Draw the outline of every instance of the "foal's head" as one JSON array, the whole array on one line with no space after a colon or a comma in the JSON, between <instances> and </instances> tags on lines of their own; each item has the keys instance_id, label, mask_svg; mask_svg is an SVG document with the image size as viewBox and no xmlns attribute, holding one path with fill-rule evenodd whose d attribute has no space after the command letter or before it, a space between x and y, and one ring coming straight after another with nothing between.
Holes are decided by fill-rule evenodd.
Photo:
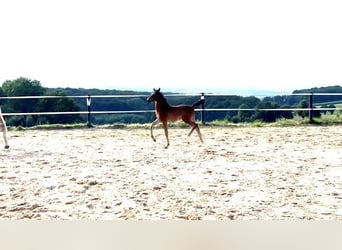
<instances>
[{"instance_id":1,"label":"foal's head","mask_svg":"<svg viewBox=\"0 0 342 250\"><path fill-rule=\"evenodd\" d=\"M153 102L159 100L160 100L161 97L163 97L160 91L160 88L156 89L153 89L153 92L147 99L148 102Z\"/></svg>"}]
</instances>

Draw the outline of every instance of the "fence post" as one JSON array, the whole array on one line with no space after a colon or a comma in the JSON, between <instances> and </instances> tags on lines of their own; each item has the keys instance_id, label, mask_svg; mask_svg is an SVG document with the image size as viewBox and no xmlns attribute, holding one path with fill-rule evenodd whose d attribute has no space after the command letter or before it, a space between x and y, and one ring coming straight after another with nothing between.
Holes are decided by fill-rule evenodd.
<instances>
[{"instance_id":1,"label":"fence post","mask_svg":"<svg viewBox=\"0 0 342 250\"><path fill-rule=\"evenodd\" d=\"M312 123L313 121L313 93L310 93L309 98L309 123Z\"/></svg>"},{"instance_id":2,"label":"fence post","mask_svg":"<svg viewBox=\"0 0 342 250\"><path fill-rule=\"evenodd\" d=\"M87 101L86 99L87 103L87 112L88 110L87 117L87 127L91 127L91 116L90 118L91 112L91 97L88 93Z\"/></svg>"},{"instance_id":3,"label":"fence post","mask_svg":"<svg viewBox=\"0 0 342 250\"><path fill-rule=\"evenodd\" d=\"M201 121L204 126L205 123L205 112L204 110L205 106L204 105L205 101L205 97L203 91L201 94L200 100L201 98L201 110L202 108L201 113Z\"/></svg>"}]
</instances>

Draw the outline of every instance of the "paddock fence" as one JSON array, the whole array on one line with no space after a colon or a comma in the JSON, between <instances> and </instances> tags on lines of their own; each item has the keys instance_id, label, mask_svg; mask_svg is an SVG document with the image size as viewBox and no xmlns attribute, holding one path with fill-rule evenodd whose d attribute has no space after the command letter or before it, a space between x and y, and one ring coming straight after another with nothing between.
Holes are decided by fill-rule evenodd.
<instances>
[{"instance_id":1,"label":"paddock fence","mask_svg":"<svg viewBox=\"0 0 342 250\"><path fill-rule=\"evenodd\" d=\"M72 96L24 96L4 97L0 97L0 104L2 100L17 100L40 99L54 99L61 98L80 99L84 99L84 104L84 110L76 111L45 112L3 112L2 116L24 116L37 115L41 116L48 115L87 115L87 124L90 124L91 118L92 115L105 114L126 114L149 113L155 112L153 108L146 104L146 109L134 110L92 110L92 100L104 98L110 99L111 98L123 98L127 99L132 98L146 98L149 96L138 94L136 95L94 95ZM305 93L283 94L278 94L275 96L302 96L307 98L308 104L308 108L299 108L295 107L287 108L259 108L261 109L253 108L206 108L205 103L206 97L225 97L236 96L249 97L245 95L231 94L222 94L204 93L205 92L197 94L165 94L165 97L197 97L203 101L198 109L197 107L195 111L200 113L201 117L201 122L205 124L205 114L208 112L218 112L241 111L275 111L273 112L288 111L292 112L301 111L307 111L309 120L313 121L313 111L329 111L333 112L338 110L342 110L342 105L333 108L325 107L316 107L322 105L319 103L315 103L314 100L315 96L342 96L342 93ZM273 96L267 96L249 95L255 97L256 97L262 100L265 97L275 97ZM338 102L342 104L342 97Z\"/></svg>"}]
</instances>

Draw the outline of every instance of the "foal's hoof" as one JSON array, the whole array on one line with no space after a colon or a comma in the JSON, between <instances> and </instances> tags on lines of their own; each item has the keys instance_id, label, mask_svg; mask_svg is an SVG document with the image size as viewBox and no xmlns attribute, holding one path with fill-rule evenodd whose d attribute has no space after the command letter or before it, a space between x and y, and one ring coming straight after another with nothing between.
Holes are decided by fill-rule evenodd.
<instances>
[{"instance_id":1,"label":"foal's hoof","mask_svg":"<svg viewBox=\"0 0 342 250\"><path fill-rule=\"evenodd\" d=\"M3 148L7 149L11 146L7 145L4 145L6 146Z\"/></svg>"}]
</instances>

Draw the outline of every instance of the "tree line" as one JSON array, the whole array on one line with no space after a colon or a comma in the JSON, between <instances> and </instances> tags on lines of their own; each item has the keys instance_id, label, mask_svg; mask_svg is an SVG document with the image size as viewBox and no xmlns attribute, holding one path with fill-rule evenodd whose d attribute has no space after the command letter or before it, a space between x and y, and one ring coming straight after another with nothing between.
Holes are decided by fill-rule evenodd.
<instances>
[{"instance_id":1,"label":"tree line","mask_svg":"<svg viewBox=\"0 0 342 250\"><path fill-rule=\"evenodd\" d=\"M0 103L3 112L10 113L25 113L48 112L73 111L80 111L80 107L72 100L66 97L66 94L61 91L57 91L46 88L43 87L39 81L25 78L19 78L14 80L8 80L3 83L0 89L0 97L29 96L57 96L61 98L45 99L41 98L27 99L0 99ZM27 127L42 124L54 124L58 123L65 124L83 122L83 118L78 115L26 115L22 116L12 116L6 117L6 123L10 126L22 126Z\"/></svg>"},{"instance_id":2,"label":"tree line","mask_svg":"<svg viewBox=\"0 0 342 250\"><path fill-rule=\"evenodd\" d=\"M58 112L69 111L87 111L86 99L80 98L70 98L66 96L108 95L141 95L140 97L124 98L93 98L91 104L91 111L121 111L144 110L153 110L155 105L146 103L146 98L150 93L146 92L73 88L44 88L39 81L21 77L17 79L5 81L0 88L0 97L27 96L58 96L59 98L10 99L0 99L0 104L4 113L12 113ZM273 122L280 118L291 119L296 115L303 117L308 116L307 111L273 111L272 109L308 108L308 96L290 96L282 95L260 98L253 96L244 97L239 95L219 96L209 95L205 97L205 108L210 109L218 109L222 108L231 109L238 109L233 111L224 111L206 112L205 117L205 121L224 120L236 123L245 122L252 122L258 120L266 122ZM5 118L9 126L32 126L42 124L69 124L86 122L86 115L24 115L22 116L9 116ZM155 116L153 112L148 113L108 114L92 115L92 124L98 124L127 123L148 123L154 120ZM321 107L334 108L336 103L342 102L342 96L315 96L314 103L320 103ZM342 86L331 86L327 87L300 90L296 90L292 93L342 93ZM190 104L198 100L200 96L174 96L168 97L169 103L174 105L182 103ZM318 117L325 111L319 112L314 112L314 117Z\"/></svg>"}]
</instances>

